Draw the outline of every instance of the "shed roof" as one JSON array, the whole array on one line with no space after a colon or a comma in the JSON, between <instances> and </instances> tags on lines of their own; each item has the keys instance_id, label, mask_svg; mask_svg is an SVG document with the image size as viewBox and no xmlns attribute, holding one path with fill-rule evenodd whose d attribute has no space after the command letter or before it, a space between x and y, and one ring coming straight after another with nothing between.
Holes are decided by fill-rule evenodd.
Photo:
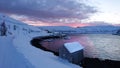
<instances>
[{"instance_id":1,"label":"shed roof","mask_svg":"<svg viewBox=\"0 0 120 68\"><path fill-rule=\"evenodd\" d=\"M72 53L80 50L84 48L79 42L71 42L69 43L65 43L64 45L69 52Z\"/></svg>"}]
</instances>

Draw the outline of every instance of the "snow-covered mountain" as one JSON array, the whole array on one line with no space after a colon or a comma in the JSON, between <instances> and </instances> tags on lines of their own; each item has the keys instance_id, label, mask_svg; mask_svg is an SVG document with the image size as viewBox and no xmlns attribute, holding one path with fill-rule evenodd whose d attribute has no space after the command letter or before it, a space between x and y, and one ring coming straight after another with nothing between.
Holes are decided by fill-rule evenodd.
<instances>
[{"instance_id":1,"label":"snow-covered mountain","mask_svg":"<svg viewBox=\"0 0 120 68\"><path fill-rule=\"evenodd\" d=\"M51 31L52 32L56 32L54 31L59 32L72 31L74 31L74 28L67 26L41 26L38 28L45 30Z\"/></svg>"},{"instance_id":2,"label":"snow-covered mountain","mask_svg":"<svg viewBox=\"0 0 120 68\"><path fill-rule=\"evenodd\" d=\"M66 34L73 34L78 33L87 34L85 33L90 34L115 34L120 28L120 26L116 26L108 24L104 24L100 25L102 24L97 25L99 24L95 24L92 26L86 26L82 27L74 28L67 26L44 26L38 27L38 28L51 32L60 32ZM93 24L93 23L92 22L92 24Z\"/></svg>"},{"instance_id":3,"label":"snow-covered mountain","mask_svg":"<svg viewBox=\"0 0 120 68\"><path fill-rule=\"evenodd\" d=\"M31 39L38 36L45 36L50 34L45 31L40 29L39 29L36 27L28 25L19 21L13 19L3 14L0 14L0 23L1 25L4 21L6 28L7 26L7 35L5 36L0 36L0 68L79 68L81 67L73 64L72 64L65 60L63 60L53 54L49 52L46 52L37 48L33 47L30 43Z\"/></svg>"},{"instance_id":4,"label":"snow-covered mountain","mask_svg":"<svg viewBox=\"0 0 120 68\"><path fill-rule=\"evenodd\" d=\"M22 22L19 21L11 18L3 14L0 14L0 24L4 22L7 29L7 35L14 35L16 32L17 34L21 32L21 31L24 32L29 33L34 32L35 34L35 32L40 34L41 36L41 33L46 34L47 34L46 31L44 31L33 26L31 26Z\"/></svg>"},{"instance_id":5,"label":"snow-covered mountain","mask_svg":"<svg viewBox=\"0 0 120 68\"><path fill-rule=\"evenodd\" d=\"M76 32L75 28L67 26L39 26L41 27L37 27L39 28L49 32L50 33L52 33L54 35L63 33L64 34L71 34Z\"/></svg>"},{"instance_id":6,"label":"snow-covered mountain","mask_svg":"<svg viewBox=\"0 0 120 68\"><path fill-rule=\"evenodd\" d=\"M99 34L113 34L117 32L120 28L120 26L106 25L102 25L98 26L89 26L76 28L76 31L79 33L89 33L96 34L94 33Z\"/></svg>"}]
</instances>

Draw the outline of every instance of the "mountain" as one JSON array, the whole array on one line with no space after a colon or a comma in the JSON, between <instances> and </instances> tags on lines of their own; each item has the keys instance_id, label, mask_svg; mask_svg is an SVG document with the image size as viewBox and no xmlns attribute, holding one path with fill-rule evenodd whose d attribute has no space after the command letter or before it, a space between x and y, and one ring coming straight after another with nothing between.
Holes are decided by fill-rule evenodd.
<instances>
[{"instance_id":1,"label":"mountain","mask_svg":"<svg viewBox=\"0 0 120 68\"><path fill-rule=\"evenodd\" d=\"M74 28L67 26L40 26L39 28L44 30L53 31L70 31L74 30Z\"/></svg>"},{"instance_id":2,"label":"mountain","mask_svg":"<svg viewBox=\"0 0 120 68\"><path fill-rule=\"evenodd\" d=\"M76 31L79 33L87 33L100 34L107 34L105 33L109 34L113 34L119 30L120 28L120 26L106 25L98 25L96 26L88 26L76 28Z\"/></svg>"},{"instance_id":3,"label":"mountain","mask_svg":"<svg viewBox=\"0 0 120 68\"><path fill-rule=\"evenodd\" d=\"M92 23L92 24L88 26L80 27L75 28L67 26L45 26L37 27L40 29L45 30L49 32L54 32L52 33L57 32L67 34L73 34L78 33L87 34L85 33L90 34L115 34L120 28L120 26L117 26L109 24L104 23L103 25L102 23L96 24ZM89 24L90 24L90 23L89 22Z\"/></svg>"},{"instance_id":4,"label":"mountain","mask_svg":"<svg viewBox=\"0 0 120 68\"><path fill-rule=\"evenodd\" d=\"M24 32L30 33L33 32L40 33L47 34L46 31L44 31L40 29L36 28L38 27L31 26L22 22L19 21L11 18L3 14L0 14L0 24L4 22L7 29L7 35L14 35L15 33L19 34L17 33Z\"/></svg>"}]
</instances>

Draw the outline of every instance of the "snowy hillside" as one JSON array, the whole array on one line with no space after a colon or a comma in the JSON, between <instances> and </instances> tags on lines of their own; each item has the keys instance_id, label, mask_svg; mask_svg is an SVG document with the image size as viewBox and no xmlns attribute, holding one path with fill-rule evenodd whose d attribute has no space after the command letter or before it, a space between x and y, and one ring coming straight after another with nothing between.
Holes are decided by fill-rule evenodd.
<instances>
[{"instance_id":1,"label":"snowy hillside","mask_svg":"<svg viewBox=\"0 0 120 68\"><path fill-rule=\"evenodd\" d=\"M46 32L37 28L33 26L31 26L19 21L11 18L2 14L0 14L0 23L3 23L4 21L6 28L7 26L7 34L10 35L14 35L16 33L20 33L22 31L30 33L32 32L36 33L35 32L39 34L44 33L42 34L46 34Z\"/></svg>"},{"instance_id":2,"label":"snowy hillside","mask_svg":"<svg viewBox=\"0 0 120 68\"><path fill-rule=\"evenodd\" d=\"M45 30L47 30L51 32L65 32L63 33L68 32L74 32L76 30L74 28L67 26L41 26L38 28Z\"/></svg>"},{"instance_id":3,"label":"snowy hillside","mask_svg":"<svg viewBox=\"0 0 120 68\"><path fill-rule=\"evenodd\" d=\"M120 30L120 26L118 26L106 25L108 26L104 25L102 26L88 26L84 27L76 28L77 33L91 33L95 34L93 33L98 34L113 34L117 32L118 30L119 28Z\"/></svg>"},{"instance_id":4,"label":"snowy hillside","mask_svg":"<svg viewBox=\"0 0 120 68\"><path fill-rule=\"evenodd\" d=\"M88 34L115 34L120 28L120 26L106 25L96 25L92 26L87 26L75 28L70 27L66 26L42 26L38 28L51 32L60 32L66 34L73 34L77 33Z\"/></svg>"},{"instance_id":5,"label":"snowy hillside","mask_svg":"<svg viewBox=\"0 0 120 68\"><path fill-rule=\"evenodd\" d=\"M5 22L5 26L7 27L7 35L5 36L0 36L0 44L1 42L0 47L0 68L80 68L79 66L72 64L65 60L60 59L60 58L49 52L46 52L37 48L33 47L30 43L31 39L38 36L43 36L50 35L47 32L37 28L38 27L31 26L23 23L19 21L13 19L9 17L2 14L0 14L0 24L4 22Z\"/></svg>"}]
</instances>

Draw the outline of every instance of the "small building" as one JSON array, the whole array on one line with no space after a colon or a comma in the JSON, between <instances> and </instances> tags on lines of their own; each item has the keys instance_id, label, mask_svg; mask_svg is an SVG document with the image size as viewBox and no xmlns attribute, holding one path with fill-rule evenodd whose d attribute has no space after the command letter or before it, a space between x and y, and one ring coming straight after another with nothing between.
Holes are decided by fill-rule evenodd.
<instances>
[{"instance_id":1,"label":"small building","mask_svg":"<svg viewBox=\"0 0 120 68\"><path fill-rule=\"evenodd\" d=\"M84 58L83 53L83 49L84 47L78 42L73 42L69 43L65 43L59 50L59 57L64 58L62 59L67 59L69 62L74 63L79 65L82 59Z\"/></svg>"}]
</instances>

